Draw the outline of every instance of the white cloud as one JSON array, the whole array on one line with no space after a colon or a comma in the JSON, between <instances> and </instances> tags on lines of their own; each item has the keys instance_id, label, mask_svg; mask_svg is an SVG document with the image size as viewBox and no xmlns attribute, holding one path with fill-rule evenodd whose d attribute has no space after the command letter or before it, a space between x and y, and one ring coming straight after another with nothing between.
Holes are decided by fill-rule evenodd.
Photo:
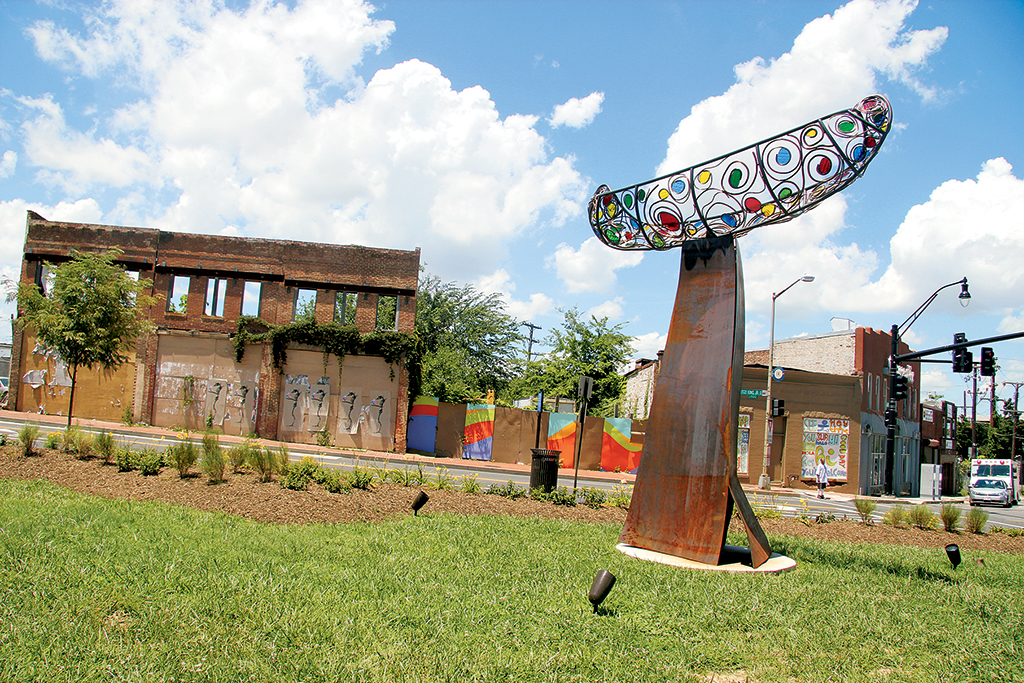
<instances>
[{"instance_id":1,"label":"white cloud","mask_svg":"<svg viewBox=\"0 0 1024 683\"><path fill-rule=\"evenodd\" d=\"M571 98L566 103L555 106L552 114L548 121L553 128L567 126L578 129L584 128L592 122L600 112L604 97L604 92L594 92L584 98Z\"/></svg>"},{"instance_id":2,"label":"white cloud","mask_svg":"<svg viewBox=\"0 0 1024 683\"><path fill-rule=\"evenodd\" d=\"M642 260L643 252L618 251L608 248L595 237L590 237L576 250L564 243L560 244L548 261L554 264L557 274L565 283L570 292L582 292L586 291L607 292L613 288L617 279L614 271L620 268L637 266Z\"/></svg>"},{"instance_id":3,"label":"white cloud","mask_svg":"<svg viewBox=\"0 0 1024 683\"><path fill-rule=\"evenodd\" d=\"M588 315L598 318L608 318L612 320L618 319L622 317L623 311L624 301L623 297L615 297L615 298L604 302L592 308L588 311Z\"/></svg>"},{"instance_id":4,"label":"white cloud","mask_svg":"<svg viewBox=\"0 0 1024 683\"><path fill-rule=\"evenodd\" d=\"M876 75L881 73L914 87L925 100L934 94L913 80L912 73L924 66L928 57L940 48L949 31L945 27L923 30L906 30L903 23L916 6L916 2L901 0L878 2L870 0L853 0L831 14L807 23L790 51L768 62L759 57L735 67L737 82L724 94L707 99L695 105L670 138L666 157L659 167L658 174L669 173L766 138L827 113L852 106L876 90Z\"/></svg>"},{"instance_id":5,"label":"white cloud","mask_svg":"<svg viewBox=\"0 0 1024 683\"><path fill-rule=\"evenodd\" d=\"M507 313L518 320L523 321L529 321L536 317L546 314L555 308L555 301L543 293L532 293L527 301L514 300L511 293L517 288L515 284L504 269L499 269L490 275L479 278L474 284L477 289L487 294L494 293L500 294L505 304Z\"/></svg>"},{"instance_id":6,"label":"white cloud","mask_svg":"<svg viewBox=\"0 0 1024 683\"><path fill-rule=\"evenodd\" d=\"M664 350L667 340L667 334L661 334L657 332L651 332L633 337L632 342L632 347L636 358L642 358L655 359L658 352Z\"/></svg>"},{"instance_id":7,"label":"white cloud","mask_svg":"<svg viewBox=\"0 0 1024 683\"><path fill-rule=\"evenodd\" d=\"M259 2L237 12L212 2L172 3L120 0L87 12L83 36L42 21L31 29L39 55L85 77L124 69L142 96L85 132L73 129L50 99L24 101L38 112L24 124L29 161L39 167L37 178L75 190L101 185L124 187L116 212L118 220L166 229L408 248L418 245L438 276L468 279L492 271L506 254L508 243L526 229L541 230L559 226L580 213L589 189L569 156L549 158L546 140L536 131L536 116L501 116L487 91L478 86L457 91L435 66L413 59L376 72L365 85L354 74L364 52L385 47L394 24L371 19L372 7L357 1L308 0L294 4Z\"/></svg>"},{"instance_id":8,"label":"white cloud","mask_svg":"<svg viewBox=\"0 0 1024 683\"><path fill-rule=\"evenodd\" d=\"M864 290L866 299L885 299L884 305L902 310L925 298L938 287L964 276L968 278L972 295L971 309L997 311L1020 306L1020 292L1024 287L1024 269L1016 265L1024 262L1024 234L1018 228L1020 215L1024 212L1024 181L1014 175L1012 166L1003 157L986 161L976 180L948 180L933 191L927 202L911 208L891 241L892 263L878 281ZM943 298L941 305L957 306L956 295Z\"/></svg>"},{"instance_id":9,"label":"white cloud","mask_svg":"<svg viewBox=\"0 0 1024 683\"><path fill-rule=\"evenodd\" d=\"M19 98L18 102L36 115L21 125L28 162L44 170L42 174L72 194L78 194L93 183L120 187L150 179L150 160L145 152L132 145L122 146L109 138L94 139L93 135L71 129L67 126L60 106L48 95L41 98Z\"/></svg>"},{"instance_id":10,"label":"white cloud","mask_svg":"<svg viewBox=\"0 0 1024 683\"><path fill-rule=\"evenodd\" d=\"M0 179L13 176L17 162L17 153L11 150L5 151L0 159Z\"/></svg>"}]
</instances>

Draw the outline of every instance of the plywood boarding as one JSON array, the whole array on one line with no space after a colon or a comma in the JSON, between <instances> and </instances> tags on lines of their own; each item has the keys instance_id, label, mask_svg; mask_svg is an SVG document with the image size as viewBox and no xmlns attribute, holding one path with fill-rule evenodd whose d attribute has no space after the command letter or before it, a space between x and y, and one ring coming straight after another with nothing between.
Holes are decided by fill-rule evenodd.
<instances>
[{"instance_id":1,"label":"plywood boarding","mask_svg":"<svg viewBox=\"0 0 1024 683\"><path fill-rule=\"evenodd\" d=\"M326 364L322 350L289 349L282 383L281 412L279 419L279 438L284 441L315 444L317 432L326 427L334 446L382 451L393 451L397 415L398 386L397 377L391 378L392 369L382 357L347 355L344 359L339 377L337 357L328 355ZM301 394L303 386L307 387L301 406L295 405L288 393L298 390ZM293 407L298 419L292 420Z\"/></svg>"},{"instance_id":2,"label":"plywood boarding","mask_svg":"<svg viewBox=\"0 0 1024 683\"><path fill-rule=\"evenodd\" d=\"M13 371L11 381L21 381L23 385L19 388L17 409L26 412L40 412L53 415L67 415L70 396L70 369L65 369L54 354L42 354L36 347L36 339L31 330L26 330L23 336L21 378ZM134 389L135 369L135 354L131 351L127 362L114 370L79 368L76 381L74 415L79 417L115 421L121 421L126 406L131 407ZM26 373L31 373L29 379L35 386L22 380Z\"/></svg>"},{"instance_id":3,"label":"plywood boarding","mask_svg":"<svg viewBox=\"0 0 1024 683\"><path fill-rule=\"evenodd\" d=\"M229 340L175 335L160 335L158 342L156 379L153 422L155 426L180 427L197 430L205 427L207 414L216 419L213 426L229 434L243 435L253 432L252 410L255 405L261 356L256 353L246 353L241 363L235 363L233 343Z\"/></svg>"},{"instance_id":4,"label":"plywood boarding","mask_svg":"<svg viewBox=\"0 0 1024 683\"><path fill-rule=\"evenodd\" d=\"M461 458L466 415L466 404L458 404L440 403L438 409L438 421L436 445L436 454L443 457Z\"/></svg>"}]
</instances>

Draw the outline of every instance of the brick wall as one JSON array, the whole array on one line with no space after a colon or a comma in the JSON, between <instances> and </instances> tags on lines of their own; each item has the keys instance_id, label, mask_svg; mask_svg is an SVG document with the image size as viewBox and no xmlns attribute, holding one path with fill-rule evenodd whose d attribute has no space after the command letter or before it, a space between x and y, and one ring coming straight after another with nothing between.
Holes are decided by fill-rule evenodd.
<instances>
[{"instance_id":1,"label":"brick wall","mask_svg":"<svg viewBox=\"0 0 1024 683\"><path fill-rule=\"evenodd\" d=\"M398 330L413 332L419 269L419 248L410 251L305 242L180 233L152 229L50 221L29 210L21 282L34 282L41 262L66 262L74 250L104 252L115 247L122 252L117 262L152 282L151 294L161 299L148 313L158 330L177 330L216 335L234 333L241 310L246 281L261 282L260 317L274 325L291 323L296 289L316 289L316 321L323 323L333 321L335 292L342 291L357 293L356 324L362 334L375 330L378 296L393 296L399 300ZM132 392L135 420L152 420L156 375L157 335L138 341ZM270 361L269 350L264 347L257 424L260 435L275 438L281 377ZM166 310L174 276L190 277L186 312L180 313ZM204 311L209 280L225 279L223 316L207 315ZM408 384L407 372L399 368L400 404L396 442L404 450ZM15 332L12 353L12 377L20 378L26 352L20 330ZM20 381L12 381L12 406L17 404Z\"/></svg>"}]
</instances>

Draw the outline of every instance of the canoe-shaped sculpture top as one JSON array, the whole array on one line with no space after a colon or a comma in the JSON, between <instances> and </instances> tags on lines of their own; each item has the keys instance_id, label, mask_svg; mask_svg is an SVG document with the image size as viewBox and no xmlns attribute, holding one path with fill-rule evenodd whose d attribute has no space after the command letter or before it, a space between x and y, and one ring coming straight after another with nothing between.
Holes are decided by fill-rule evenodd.
<instances>
[{"instance_id":1,"label":"canoe-shaped sculpture top","mask_svg":"<svg viewBox=\"0 0 1024 683\"><path fill-rule=\"evenodd\" d=\"M701 164L653 180L613 191L603 184L589 201L589 219L594 232L605 244L620 250L662 250L682 245L689 240L726 235L741 235L756 227L787 221L801 214L848 186L860 175L875 156L891 128L891 105L882 95L872 95L854 107L811 122L770 139Z\"/></svg>"}]
</instances>

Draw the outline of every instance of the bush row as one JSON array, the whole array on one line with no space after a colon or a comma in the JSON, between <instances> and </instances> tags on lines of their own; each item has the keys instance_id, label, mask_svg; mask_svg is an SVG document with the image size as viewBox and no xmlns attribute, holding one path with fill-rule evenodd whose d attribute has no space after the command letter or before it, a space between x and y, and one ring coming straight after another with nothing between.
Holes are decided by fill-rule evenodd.
<instances>
[{"instance_id":1,"label":"bush row","mask_svg":"<svg viewBox=\"0 0 1024 683\"><path fill-rule=\"evenodd\" d=\"M586 486L574 492L563 486L547 492L538 487L530 490L511 481L504 484L492 484L484 491L475 474L454 478L445 467L439 467L429 475L420 462L413 468L362 467L357 465L350 471L327 468L308 456L292 464L287 448L283 444L276 449L265 446L250 438L225 450L221 445L218 434L206 432L198 443L185 433L162 453L150 448L135 451L117 441L105 429L94 437L75 425L63 431L46 434L44 442L46 448L60 450L81 459L100 458L107 464L115 464L121 472L137 471L146 476L159 474L164 468L173 467L182 478L191 476L192 468L197 466L212 484L224 481L225 471L230 467L235 474L247 469L255 473L261 482L272 482L276 475L279 485L289 490L306 490L311 482L332 493L347 493L354 489L369 490L379 483L392 483L403 486L424 487L431 490L459 490L472 494L484 493L514 499L527 497L564 506L575 506L579 503L595 509L604 506L629 507L630 489L624 486L615 488L610 492ZM34 445L39 436L39 425L25 424L17 436L23 456L28 457L37 454Z\"/></svg>"}]
</instances>

